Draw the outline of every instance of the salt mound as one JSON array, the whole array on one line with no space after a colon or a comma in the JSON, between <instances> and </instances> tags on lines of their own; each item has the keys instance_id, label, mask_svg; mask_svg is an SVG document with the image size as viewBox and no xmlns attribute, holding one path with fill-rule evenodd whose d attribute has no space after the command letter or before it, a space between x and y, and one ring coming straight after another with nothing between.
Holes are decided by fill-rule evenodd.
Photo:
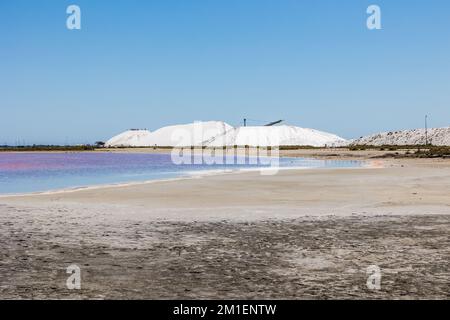
<instances>
[{"instance_id":1,"label":"salt mound","mask_svg":"<svg viewBox=\"0 0 450 320\"><path fill-rule=\"evenodd\" d=\"M226 123L221 121L208 121L206 122L196 122L188 124L168 126L164 127L152 132L145 130L130 130L112 138L106 142L106 146L117 147L131 147L144 146L170 147L177 146L181 147L194 146L207 146L212 147L235 146L244 146L246 145L255 147L278 146L313 146L317 147L330 146L341 146L347 144L346 140L338 136L333 134L312 129L284 125L278 126L256 126L240 127L234 128Z\"/></svg>"},{"instance_id":2,"label":"salt mound","mask_svg":"<svg viewBox=\"0 0 450 320\"><path fill-rule=\"evenodd\" d=\"M147 146L147 140L151 133L149 130L130 129L120 134L113 137L105 142L105 146L110 147L140 147Z\"/></svg>"},{"instance_id":3,"label":"salt mound","mask_svg":"<svg viewBox=\"0 0 450 320\"><path fill-rule=\"evenodd\" d=\"M176 125L163 127L151 133L146 139L146 146L158 146L162 147L171 146L198 146L202 145L204 141L207 141L217 136L219 136L233 128L230 125L221 121L208 121L204 122L197 122L181 125Z\"/></svg>"},{"instance_id":4,"label":"salt mound","mask_svg":"<svg viewBox=\"0 0 450 320\"><path fill-rule=\"evenodd\" d=\"M207 121L203 122L199 121L193 123L169 126L161 128L145 135L139 142L139 146L154 147L154 146L161 147L183 147L198 146L202 145L202 142L223 134L234 127L222 121ZM119 145L126 145L121 139ZM138 146L135 144L128 144L131 146ZM127 136L126 132L121 135Z\"/></svg>"},{"instance_id":5,"label":"salt mound","mask_svg":"<svg viewBox=\"0 0 450 320\"><path fill-rule=\"evenodd\" d=\"M391 145L426 145L425 129L414 129L412 130L407 130L391 132L385 132L371 135L352 140L351 145L370 145L374 146ZM434 128L428 129L428 143L439 146L450 146L450 127L446 127L444 128Z\"/></svg>"},{"instance_id":6,"label":"salt mound","mask_svg":"<svg viewBox=\"0 0 450 320\"><path fill-rule=\"evenodd\" d=\"M346 144L346 140L338 136L333 134L312 129L293 126L282 125L280 126L253 126L233 128L222 135L205 142L207 146L215 147L228 146L244 146L246 145L255 147L258 146L312 146L316 147L331 146L338 146Z\"/></svg>"}]
</instances>

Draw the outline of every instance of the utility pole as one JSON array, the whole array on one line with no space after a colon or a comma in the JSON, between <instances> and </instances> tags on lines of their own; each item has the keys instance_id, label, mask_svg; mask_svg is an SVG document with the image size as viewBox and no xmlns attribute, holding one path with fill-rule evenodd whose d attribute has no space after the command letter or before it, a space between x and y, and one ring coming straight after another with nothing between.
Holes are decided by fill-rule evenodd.
<instances>
[{"instance_id":1,"label":"utility pole","mask_svg":"<svg viewBox=\"0 0 450 320\"><path fill-rule=\"evenodd\" d=\"M428 130L427 121L427 117L429 116L425 115L425 145L428 145L428 139L427 128Z\"/></svg>"}]
</instances>

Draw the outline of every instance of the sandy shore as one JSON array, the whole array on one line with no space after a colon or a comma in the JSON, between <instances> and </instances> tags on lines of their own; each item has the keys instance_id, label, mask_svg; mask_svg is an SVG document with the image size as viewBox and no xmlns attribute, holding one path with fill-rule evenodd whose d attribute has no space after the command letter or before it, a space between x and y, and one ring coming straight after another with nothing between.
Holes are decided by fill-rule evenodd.
<instances>
[{"instance_id":1,"label":"sandy shore","mask_svg":"<svg viewBox=\"0 0 450 320\"><path fill-rule=\"evenodd\" d=\"M0 298L296 298L449 298L450 276L450 160L380 160L383 168L284 170L273 176L262 176L258 172L221 175L118 187L109 187L51 194L0 198ZM65 267L75 263L82 269L82 290L67 290ZM366 267L377 264L382 270L381 290L369 290L366 286Z\"/></svg>"}]
</instances>

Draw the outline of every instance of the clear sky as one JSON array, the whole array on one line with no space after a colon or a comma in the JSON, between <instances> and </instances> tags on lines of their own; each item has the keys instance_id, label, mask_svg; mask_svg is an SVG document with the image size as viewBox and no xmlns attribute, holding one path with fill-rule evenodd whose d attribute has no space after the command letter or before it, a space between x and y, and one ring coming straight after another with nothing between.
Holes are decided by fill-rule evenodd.
<instances>
[{"instance_id":1,"label":"clear sky","mask_svg":"<svg viewBox=\"0 0 450 320\"><path fill-rule=\"evenodd\" d=\"M239 125L244 117L266 121L285 119L290 124L327 131L349 138L382 131L421 127L426 112L433 127L450 125L450 1L446 0L341 0L116 0L112 1L90 0L0 0L0 144L33 143L76 144L106 139L129 128L146 128L153 130L164 125L204 120L223 120L233 125ZM67 30L66 25L66 7L71 4L79 5L82 13L82 30ZM382 12L382 30L368 30L366 26L366 9L371 4L380 5Z\"/></svg>"}]
</instances>

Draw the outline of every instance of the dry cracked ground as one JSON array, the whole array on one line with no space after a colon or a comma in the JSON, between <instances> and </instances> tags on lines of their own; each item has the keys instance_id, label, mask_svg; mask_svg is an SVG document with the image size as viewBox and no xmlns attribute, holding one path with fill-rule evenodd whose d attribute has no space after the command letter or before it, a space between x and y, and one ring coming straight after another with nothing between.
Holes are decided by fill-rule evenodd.
<instances>
[{"instance_id":1,"label":"dry cracked ground","mask_svg":"<svg viewBox=\"0 0 450 320\"><path fill-rule=\"evenodd\" d=\"M450 298L450 215L400 216L307 217L290 220L278 220L243 222L223 221L205 222L143 221L125 219L110 221L106 218L93 220L58 207L44 213L0 204L0 298L5 299L252 299L446 299ZM76 263L81 269L81 290L68 290L66 286L66 267ZM381 268L381 290L369 290L366 285L367 277L366 268L375 264Z\"/></svg>"}]
</instances>

